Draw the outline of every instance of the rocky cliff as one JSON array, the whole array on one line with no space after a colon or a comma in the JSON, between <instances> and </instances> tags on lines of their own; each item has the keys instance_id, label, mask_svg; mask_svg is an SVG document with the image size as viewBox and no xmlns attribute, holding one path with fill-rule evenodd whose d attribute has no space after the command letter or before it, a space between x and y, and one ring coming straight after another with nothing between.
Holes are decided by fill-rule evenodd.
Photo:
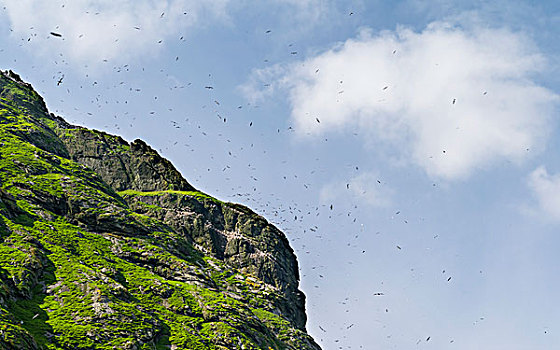
<instances>
[{"instance_id":1,"label":"rocky cliff","mask_svg":"<svg viewBox=\"0 0 560 350\"><path fill-rule=\"evenodd\" d=\"M49 113L41 97L15 74L10 71L0 73L0 349L320 349L305 331L305 297L298 288L299 278L296 258L283 233L246 207L221 201L194 189L173 166L143 141L128 142L117 136L68 124L61 118Z\"/></svg>"}]
</instances>

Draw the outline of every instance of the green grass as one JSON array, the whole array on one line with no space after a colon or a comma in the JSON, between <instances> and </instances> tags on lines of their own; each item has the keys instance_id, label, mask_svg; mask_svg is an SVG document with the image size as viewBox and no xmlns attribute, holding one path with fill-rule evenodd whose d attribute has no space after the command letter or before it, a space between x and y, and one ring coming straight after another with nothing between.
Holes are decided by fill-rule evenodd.
<instances>
[{"instance_id":1,"label":"green grass","mask_svg":"<svg viewBox=\"0 0 560 350\"><path fill-rule=\"evenodd\" d=\"M140 191L132 190L127 190L123 191L116 192L124 198L128 197L141 196L139 197L146 196L160 196L168 194L174 195L191 197L210 200L217 203L224 203L217 199L202 192L196 191L179 191L175 190L155 191L144 192Z\"/></svg>"}]
</instances>

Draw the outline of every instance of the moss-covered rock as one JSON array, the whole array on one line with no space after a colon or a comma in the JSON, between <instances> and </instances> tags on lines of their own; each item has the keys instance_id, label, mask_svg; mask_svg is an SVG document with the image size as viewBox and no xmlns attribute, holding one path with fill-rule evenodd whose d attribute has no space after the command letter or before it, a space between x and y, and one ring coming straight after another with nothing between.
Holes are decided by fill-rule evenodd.
<instances>
[{"instance_id":1,"label":"moss-covered rock","mask_svg":"<svg viewBox=\"0 0 560 350\"><path fill-rule=\"evenodd\" d=\"M116 136L70 125L61 118L49 114L41 97L13 72L1 72L0 84L0 349L320 349L305 331L304 295L298 290L299 277L296 258L284 234L247 208L218 200L195 190L169 162L140 140L129 143Z\"/></svg>"}]
</instances>

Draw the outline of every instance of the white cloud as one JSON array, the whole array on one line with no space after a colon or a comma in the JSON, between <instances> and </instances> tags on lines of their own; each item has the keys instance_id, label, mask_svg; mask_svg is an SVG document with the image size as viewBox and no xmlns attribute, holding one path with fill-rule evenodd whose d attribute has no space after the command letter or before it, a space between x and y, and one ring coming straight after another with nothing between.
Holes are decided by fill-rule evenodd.
<instances>
[{"instance_id":1,"label":"white cloud","mask_svg":"<svg viewBox=\"0 0 560 350\"><path fill-rule=\"evenodd\" d=\"M7 0L3 2L10 21L14 37L30 39L26 44L35 52L62 54L83 63L99 62L105 59L123 62L131 57L156 54L163 45L158 45L158 41L164 41L169 36L180 32L200 22L199 17L224 16L226 6L229 0L210 0L206 1L180 0L155 1L151 0L100 0L96 1L86 0L59 1ZM50 32L60 33L62 38L53 37Z\"/></svg>"},{"instance_id":2,"label":"white cloud","mask_svg":"<svg viewBox=\"0 0 560 350\"><path fill-rule=\"evenodd\" d=\"M358 200L363 203L377 207L388 207L392 202L393 190L385 184L377 182L380 177L374 172L364 172L352 178L347 182L339 182L328 184L321 189L320 198L322 203L327 203L344 198L353 198Z\"/></svg>"},{"instance_id":3,"label":"white cloud","mask_svg":"<svg viewBox=\"0 0 560 350\"><path fill-rule=\"evenodd\" d=\"M546 70L546 61L529 39L521 34L502 29L472 26L468 30L448 23L436 22L419 33L403 27L374 35L368 30L362 30L358 37L336 45L330 50L294 64L255 71L244 91L249 98L261 98L280 89L287 91L291 109L291 116L301 135L317 135L331 131L346 131L359 129L377 142L399 150L401 157L424 168L428 174L447 179L465 178L478 168L485 167L502 158L516 162L526 157L528 147L534 154L543 148L549 128L548 124L558 98L556 94L534 82L531 76ZM267 92L256 88L264 82L273 82Z\"/></svg>"},{"instance_id":4,"label":"white cloud","mask_svg":"<svg viewBox=\"0 0 560 350\"><path fill-rule=\"evenodd\" d=\"M549 174L545 167L541 166L531 173L528 180L528 185L537 200L540 211L545 213L548 216L554 220L560 220L560 174ZM537 212L534 209L533 212Z\"/></svg>"},{"instance_id":5,"label":"white cloud","mask_svg":"<svg viewBox=\"0 0 560 350\"><path fill-rule=\"evenodd\" d=\"M321 0L271 0L275 3L288 5L293 9L289 12L299 21L305 21L309 25L315 23L328 14L332 9L332 5L331 1Z\"/></svg>"}]
</instances>

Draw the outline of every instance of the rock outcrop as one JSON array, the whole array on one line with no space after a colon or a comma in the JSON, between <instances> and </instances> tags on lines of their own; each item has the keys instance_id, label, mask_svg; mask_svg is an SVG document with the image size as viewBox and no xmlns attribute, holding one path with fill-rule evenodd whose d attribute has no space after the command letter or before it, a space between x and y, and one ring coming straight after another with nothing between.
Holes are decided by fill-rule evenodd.
<instances>
[{"instance_id":1,"label":"rock outcrop","mask_svg":"<svg viewBox=\"0 0 560 350\"><path fill-rule=\"evenodd\" d=\"M117 136L68 124L61 118L49 113L41 97L15 73L9 71L0 73L0 349L321 349L305 331L305 297L298 288L299 280L297 260L284 234L264 219L244 206L223 202L198 191L165 159L143 141L128 142Z\"/></svg>"}]
</instances>

